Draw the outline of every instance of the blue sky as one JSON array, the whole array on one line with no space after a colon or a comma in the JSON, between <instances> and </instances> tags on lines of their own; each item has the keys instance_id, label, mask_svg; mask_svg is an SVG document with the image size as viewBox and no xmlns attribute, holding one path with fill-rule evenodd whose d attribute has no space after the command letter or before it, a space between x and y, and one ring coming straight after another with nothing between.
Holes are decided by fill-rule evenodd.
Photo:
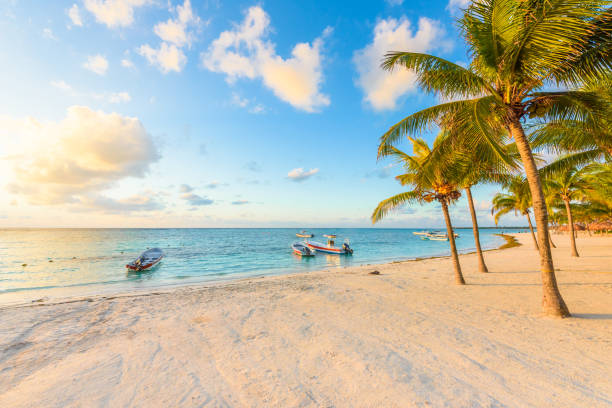
<instances>
[{"instance_id":1,"label":"blue sky","mask_svg":"<svg viewBox=\"0 0 612 408\"><path fill-rule=\"evenodd\" d=\"M369 215L379 201L402 190L392 177L399 172L389 162L376 162L377 138L390 126L408 114L438 102L415 88L411 72L384 73L377 67L385 51L399 49L433 53L461 63L468 60L453 19L465 1L346 1L328 2L248 1L80 0L46 2L15 0L0 5L0 60L4 69L0 81L0 188L0 226L218 227L275 226L370 226ZM396 227L442 226L440 211L433 205L407 209L392 215L379 226ZM488 202L497 188L484 186L475 190L482 225L492 225ZM460 200L453 211L456 225L469 225L465 202ZM524 224L509 216L503 224Z\"/></svg>"}]
</instances>

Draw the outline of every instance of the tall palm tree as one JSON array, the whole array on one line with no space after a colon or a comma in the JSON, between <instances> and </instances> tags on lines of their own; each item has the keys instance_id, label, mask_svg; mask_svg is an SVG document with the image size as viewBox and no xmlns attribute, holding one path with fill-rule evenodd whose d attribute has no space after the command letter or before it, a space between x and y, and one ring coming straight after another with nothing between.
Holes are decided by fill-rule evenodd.
<instances>
[{"instance_id":1,"label":"tall palm tree","mask_svg":"<svg viewBox=\"0 0 612 408\"><path fill-rule=\"evenodd\" d=\"M463 188L465 190L472 222L473 232L476 250L479 267L479 271L483 273L488 273L488 268L486 265L481 247L479 234L479 230L477 218L472 195L471 190L473 184L464 184Z\"/></svg>"},{"instance_id":2,"label":"tall palm tree","mask_svg":"<svg viewBox=\"0 0 612 408\"><path fill-rule=\"evenodd\" d=\"M501 216L511 212L518 214L524 215L527 219L531 234L536 250L539 250L538 240L536 238L531 220L530 213L531 202L527 182L522 176L515 176L507 183L506 188L509 193L497 193L492 200L493 207L491 212L494 216L496 226Z\"/></svg>"},{"instance_id":3,"label":"tall palm tree","mask_svg":"<svg viewBox=\"0 0 612 408\"><path fill-rule=\"evenodd\" d=\"M556 90L543 92L550 85L578 87L587 78L603 76L612 68L612 39L610 35L610 19L612 15L608 0L474 0L462 17L460 24L472 57L470 65L466 68L441 58L421 53L403 52L389 52L381 66L389 71L399 66L415 71L419 87L448 100L461 99L428 108L409 116L392 127L381 139L381 145L394 144L405 134L416 134L432 124L441 122L448 114L456 122L453 127L464 129L456 136L473 141L493 142L489 128L506 128L517 145L531 191L539 239L543 290L543 310L545 314L564 317L571 315L558 289L548 237L548 216L541 182L529 142L521 122L531 111L547 120L566 118L580 120L601 114L600 99L593 92Z\"/></svg>"},{"instance_id":4,"label":"tall palm tree","mask_svg":"<svg viewBox=\"0 0 612 408\"><path fill-rule=\"evenodd\" d=\"M472 189L475 185L483 183L500 183L509 181L511 168L506 163L512 163L512 159L509 154L502 162L493 156L487 156L489 160L477 156L474 151L464 148L463 150L459 149L454 149L455 161L468 164L459 170L460 180L459 186L465 190L466 196L471 217L476 250L479 267L479 271L484 273L488 272L481 247L480 242L478 222L475 209L472 193Z\"/></svg>"},{"instance_id":5,"label":"tall palm tree","mask_svg":"<svg viewBox=\"0 0 612 408\"><path fill-rule=\"evenodd\" d=\"M484 260L480 244L478 223L471 190L473 186L483 183L508 183L511 179L511 175L518 167L518 157L515 147L511 145L509 146L497 147L496 151L491 151L490 146L487 144L480 146L462 146L455 143L451 145L453 153L456 157L455 162L468 164L460 170L460 186L465 190L471 217L474 237L480 272L489 272Z\"/></svg>"},{"instance_id":6,"label":"tall palm tree","mask_svg":"<svg viewBox=\"0 0 612 408\"><path fill-rule=\"evenodd\" d=\"M457 200L461 195L457 188L456 182L453 178L454 173L448 171L448 167L436 165L436 160L432 160L433 156L432 150L423 139L412 139L414 155L409 155L393 147L389 147L383 152L382 156L390 156L402 163L406 173L395 177L402 185L412 187L411 190L395 195L380 202L371 215L373 223L380 221L392 210L401 206L412 203L426 203L437 201L441 205L445 221L454 270L456 284L464 285L465 281L462 273L455 241L454 233L449 213L448 206ZM445 136L441 135L435 140L438 141Z\"/></svg>"},{"instance_id":7,"label":"tall palm tree","mask_svg":"<svg viewBox=\"0 0 612 408\"><path fill-rule=\"evenodd\" d=\"M580 199L588 196L588 192L593 188L589 175L593 168L589 166L581 168L576 168L564 169L559 172L551 172L551 169L558 169L554 162L540 170L543 175L545 190L552 200L561 200L564 204L570 236L571 248L571 255L578 258L579 256L576 246L575 237L574 222L572 214L571 203L572 200ZM562 156L559 160L564 160Z\"/></svg>"}]
</instances>

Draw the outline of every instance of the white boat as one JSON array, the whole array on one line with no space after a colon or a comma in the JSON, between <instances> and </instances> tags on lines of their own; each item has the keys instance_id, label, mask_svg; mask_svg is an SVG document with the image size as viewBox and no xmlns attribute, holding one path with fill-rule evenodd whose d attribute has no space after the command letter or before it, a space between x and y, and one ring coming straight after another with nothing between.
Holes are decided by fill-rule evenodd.
<instances>
[{"instance_id":1,"label":"white boat","mask_svg":"<svg viewBox=\"0 0 612 408\"><path fill-rule=\"evenodd\" d=\"M446 236L430 236L426 239L433 241L448 241L448 237Z\"/></svg>"},{"instance_id":2,"label":"white boat","mask_svg":"<svg viewBox=\"0 0 612 408\"><path fill-rule=\"evenodd\" d=\"M424 236L432 234L432 232L430 231L416 231L412 233L415 235L419 235Z\"/></svg>"},{"instance_id":3,"label":"white boat","mask_svg":"<svg viewBox=\"0 0 612 408\"><path fill-rule=\"evenodd\" d=\"M314 234L308 232L304 230L300 231L302 232L296 233L297 238L298 237L305 238L310 238L314 237Z\"/></svg>"},{"instance_id":4,"label":"white boat","mask_svg":"<svg viewBox=\"0 0 612 408\"><path fill-rule=\"evenodd\" d=\"M448 241L448 234L444 233L433 233L420 237L425 240L440 241ZM459 238L459 235L455 233L453 233L455 238Z\"/></svg>"},{"instance_id":5,"label":"white boat","mask_svg":"<svg viewBox=\"0 0 612 408\"><path fill-rule=\"evenodd\" d=\"M145 251L136 259L126 265L126 268L137 271L142 271L151 268L160 262L164 256L164 254L162 250L158 248L153 248Z\"/></svg>"},{"instance_id":6,"label":"white boat","mask_svg":"<svg viewBox=\"0 0 612 408\"><path fill-rule=\"evenodd\" d=\"M306 243L310 249L317 250L315 251L333 254L353 254L353 250L350 246L347 238L340 248L335 245L336 235L330 234L322 235L327 238L327 244L323 244L318 242L310 241Z\"/></svg>"},{"instance_id":7,"label":"white boat","mask_svg":"<svg viewBox=\"0 0 612 408\"><path fill-rule=\"evenodd\" d=\"M296 255L303 256L313 256L315 255L315 251L308 247L306 242L294 242L291 247L292 247L293 251Z\"/></svg>"}]
</instances>

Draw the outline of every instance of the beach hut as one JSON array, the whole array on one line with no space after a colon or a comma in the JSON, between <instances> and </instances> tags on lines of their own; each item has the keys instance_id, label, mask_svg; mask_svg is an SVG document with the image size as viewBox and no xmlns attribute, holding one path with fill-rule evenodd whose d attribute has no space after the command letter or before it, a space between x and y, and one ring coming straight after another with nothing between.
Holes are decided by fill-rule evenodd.
<instances>
[{"instance_id":1,"label":"beach hut","mask_svg":"<svg viewBox=\"0 0 612 408\"><path fill-rule=\"evenodd\" d=\"M612 232L612 221L608 220L604 221L596 222L589 224L588 228L589 226L589 231L605 234Z\"/></svg>"}]
</instances>

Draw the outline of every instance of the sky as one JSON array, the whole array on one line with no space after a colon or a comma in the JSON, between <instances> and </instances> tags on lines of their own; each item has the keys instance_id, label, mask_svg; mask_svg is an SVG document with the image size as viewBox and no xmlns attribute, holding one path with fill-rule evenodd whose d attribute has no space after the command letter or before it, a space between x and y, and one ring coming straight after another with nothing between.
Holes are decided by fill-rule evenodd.
<instances>
[{"instance_id":1,"label":"sky","mask_svg":"<svg viewBox=\"0 0 612 408\"><path fill-rule=\"evenodd\" d=\"M393 162L377 161L376 151L380 135L405 116L438 102L435 96L420 92L409 71L385 72L378 67L386 51L401 50L431 53L464 65L469 60L455 21L467 0L270 1L176 0L77 0L67 1L5 0L0 6L0 60L3 70L0 81L0 227L371 227L370 215L378 202L403 190L393 177L401 172ZM434 204L399 209L376 227L440 227L444 223L439 207ZM490 202L497 186L477 186L474 191L480 224L491 227ZM471 226L466 202L462 197L450 212L456 226ZM503 225L524 225L523 220L508 215ZM422 136L431 142L433 131Z\"/></svg>"}]
</instances>

